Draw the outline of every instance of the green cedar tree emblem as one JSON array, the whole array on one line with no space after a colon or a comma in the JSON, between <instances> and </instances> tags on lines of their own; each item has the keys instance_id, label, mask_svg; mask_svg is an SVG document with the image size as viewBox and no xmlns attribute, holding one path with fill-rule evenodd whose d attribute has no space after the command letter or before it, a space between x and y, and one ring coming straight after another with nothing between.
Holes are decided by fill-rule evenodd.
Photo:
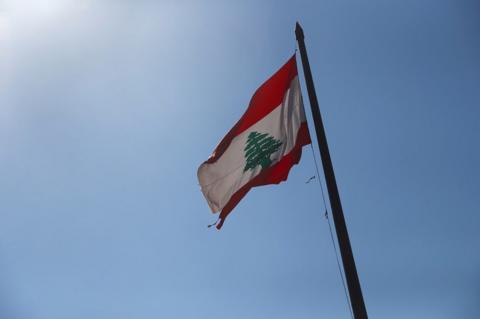
<instances>
[{"instance_id":1,"label":"green cedar tree emblem","mask_svg":"<svg viewBox=\"0 0 480 319\"><path fill-rule=\"evenodd\" d=\"M269 167L272 163L270 156L278 150L282 143L281 141L275 139L267 133L262 134L254 131L249 134L244 151L245 153L245 157L247 162L245 167L244 172L250 169L253 169L259 165L261 165L262 169Z\"/></svg>"}]
</instances>

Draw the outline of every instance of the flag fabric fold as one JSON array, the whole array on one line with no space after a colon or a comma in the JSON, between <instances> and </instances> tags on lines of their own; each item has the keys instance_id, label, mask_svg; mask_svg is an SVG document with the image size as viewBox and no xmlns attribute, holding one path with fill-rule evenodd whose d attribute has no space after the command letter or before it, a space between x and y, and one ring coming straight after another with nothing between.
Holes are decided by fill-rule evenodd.
<instances>
[{"instance_id":1,"label":"flag fabric fold","mask_svg":"<svg viewBox=\"0 0 480 319\"><path fill-rule=\"evenodd\" d=\"M302 146L311 143L304 111L295 56L294 54L272 77L259 87L253 96L246 111L240 119L221 141L212 154L198 169L197 175L203 193L212 212L216 213L220 212L217 229L221 228L227 216L252 187L270 184L277 184L286 180L291 167L300 161Z\"/></svg>"}]
</instances>

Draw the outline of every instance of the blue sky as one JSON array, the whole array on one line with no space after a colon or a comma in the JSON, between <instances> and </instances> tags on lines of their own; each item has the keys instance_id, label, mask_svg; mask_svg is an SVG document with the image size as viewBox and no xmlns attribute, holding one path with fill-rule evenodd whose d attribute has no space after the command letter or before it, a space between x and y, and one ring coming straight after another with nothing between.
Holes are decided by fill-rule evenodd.
<instances>
[{"instance_id":1,"label":"blue sky","mask_svg":"<svg viewBox=\"0 0 480 319\"><path fill-rule=\"evenodd\" d=\"M196 177L197 168L242 113L255 89L288 59L295 49L294 24L298 19L304 27L314 78L368 312L371 318L480 318L480 221L478 202L480 195L480 110L480 7L477 1L237 1L143 1L3 0L0 4L0 315L4 319L165 318L349 318L318 186L304 182L315 173L311 149L306 147L300 164L294 167L286 184L253 189L233 212L220 232L205 227L215 220L199 190ZM309 105L302 79L307 114Z\"/></svg>"}]
</instances>

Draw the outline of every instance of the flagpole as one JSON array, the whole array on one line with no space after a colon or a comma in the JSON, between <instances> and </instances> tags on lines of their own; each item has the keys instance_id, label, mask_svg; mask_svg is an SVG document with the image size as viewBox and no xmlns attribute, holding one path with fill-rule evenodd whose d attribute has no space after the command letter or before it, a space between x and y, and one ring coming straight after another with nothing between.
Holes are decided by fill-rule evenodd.
<instances>
[{"instance_id":1,"label":"flagpole","mask_svg":"<svg viewBox=\"0 0 480 319\"><path fill-rule=\"evenodd\" d=\"M346 224L341 203L328 146L325 132L316 94L304 40L304 33L302 28L297 21L295 31L296 37L299 47L302 63L313 119L324 172L337 236L351 303L355 319L367 319L368 317L355 264Z\"/></svg>"}]
</instances>

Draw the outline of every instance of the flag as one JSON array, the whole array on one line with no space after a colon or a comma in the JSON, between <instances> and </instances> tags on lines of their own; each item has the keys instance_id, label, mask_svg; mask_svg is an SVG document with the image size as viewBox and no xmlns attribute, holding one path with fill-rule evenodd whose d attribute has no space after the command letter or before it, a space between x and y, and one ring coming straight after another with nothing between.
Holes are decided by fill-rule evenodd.
<instances>
[{"instance_id":1,"label":"flag","mask_svg":"<svg viewBox=\"0 0 480 319\"><path fill-rule=\"evenodd\" d=\"M216 227L221 228L227 216L252 187L270 184L277 184L287 179L291 167L299 162L301 156L302 146L311 143L304 111L295 56L294 54L273 76L260 86L254 94L246 111L240 119L221 141L207 161L200 165L197 174L201 189L213 213L221 212Z\"/></svg>"}]
</instances>

